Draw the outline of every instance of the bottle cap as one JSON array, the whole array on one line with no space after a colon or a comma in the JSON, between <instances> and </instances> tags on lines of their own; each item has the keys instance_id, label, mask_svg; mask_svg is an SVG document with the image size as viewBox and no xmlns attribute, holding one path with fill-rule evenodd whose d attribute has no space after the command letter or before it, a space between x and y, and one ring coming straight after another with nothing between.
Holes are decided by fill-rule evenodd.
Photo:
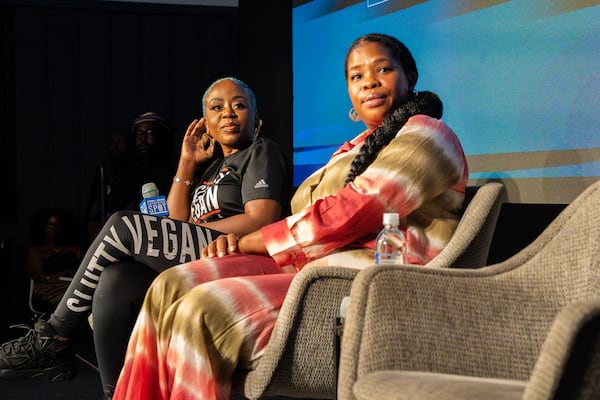
<instances>
[{"instance_id":1,"label":"bottle cap","mask_svg":"<svg viewBox=\"0 0 600 400\"><path fill-rule=\"evenodd\" d=\"M383 224L386 225L398 225L399 221L399 214L397 213L384 213L383 216Z\"/></svg>"},{"instance_id":2,"label":"bottle cap","mask_svg":"<svg viewBox=\"0 0 600 400\"><path fill-rule=\"evenodd\" d=\"M154 182L150 182L143 185L141 190L143 198L156 197L160 194L159 193L157 186Z\"/></svg>"}]
</instances>

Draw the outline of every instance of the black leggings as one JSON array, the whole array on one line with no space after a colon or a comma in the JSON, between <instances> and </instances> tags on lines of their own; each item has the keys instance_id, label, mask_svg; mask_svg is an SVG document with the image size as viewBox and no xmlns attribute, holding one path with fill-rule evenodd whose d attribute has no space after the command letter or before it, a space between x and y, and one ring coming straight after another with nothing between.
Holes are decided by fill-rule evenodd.
<instances>
[{"instance_id":1,"label":"black leggings","mask_svg":"<svg viewBox=\"0 0 600 400\"><path fill-rule=\"evenodd\" d=\"M134 275L144 268L155 275L172 266L201 258L201 249L218 236L220 232L185 222L135 212L121 211L112 214L87 251L72 281L54 312L48 321L58 335L70 337L87 317L91 311L93 301L99 308L94 310L94 334L95 340L100 339L100 354L97 354L99 365L105 360L105 342L109 343L112 339L126 344L131 331L131 323L121 327L116 321L112 322L110 316L102 314L112 307L107 303L105 311L100 298L95 299L95 293L104 271L133 268L122 273L128 276ZM123 281L123 287L110 288L120 278L116 277L102 282L103 297L123 295L122 301L126 304L138 304L140 296L147 286L141 279L135 292ZM114 357L120 357L122 364L124 349L120 346ZM104 320L110 326L105 326ZM125 335L120 337L110 335Z\"/></svg>"},{"instance_id":2,"label":"black leggings","mask_svg":"<svg viewBox=\"0 0 600 400\"><path fill-rule=\"evenodd\" d=\"M112 264L105 268L101 276L94 295L92 308L93 314L93 334L96 357L99 369L101 381L104 387L115 387L124 361L128 341L146 292L157 273L144 265L136 262Z\"/></svg>"}]
</instances>

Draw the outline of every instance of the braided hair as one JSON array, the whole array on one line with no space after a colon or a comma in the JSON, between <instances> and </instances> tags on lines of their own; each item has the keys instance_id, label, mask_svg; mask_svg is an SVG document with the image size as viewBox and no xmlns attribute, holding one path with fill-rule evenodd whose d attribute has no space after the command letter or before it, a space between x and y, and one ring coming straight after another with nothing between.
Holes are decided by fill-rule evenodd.
<instances>
[{"instance_id":1,"label":"braided hair","mask_svg":"<svg viewBox=\"0 0 600 400\"><path fill-rule=\"evenodd\" d=\"M406 102L389 114L385 116L381 126L380 126L370 135L366 138L364 143L351 165L350 171L346 179L345 184L353 181L356 176L361 174L374 160L381 149L385 146L395 137L397 133L412 116L419 114L423 114L428 115L434 118L441 118L443 111L443 105L440 99L434 92L424 91L423 92L413 93Z\"/></svg>"},{"instance_id":2,"label":"braided hair","mask_svg":"<svg viewBox=\"0 0 600 400\"><path fill-rule=\"evenodd\" d=\"M441 118L444 106L438 96L431 92L421 92L417 94L413 92L406 101L392 112L384 117L382 124L370 135L366 139L358 154L353 161L348 175L345 182L346 185L363 172L373 162L380 150L390 142L411 116L418 114L425 114L435 118ZM371 33L362 36L355 40L346 53L345 62L345 75L348 79L347 65L349 57L353 50L365 43L377 43L387 48L393 58L401 63L405 75L414 77L414 85L419 77L416 63L409 49L398 39L389 35L377 33Z\"/></svg>"}]
</instances>

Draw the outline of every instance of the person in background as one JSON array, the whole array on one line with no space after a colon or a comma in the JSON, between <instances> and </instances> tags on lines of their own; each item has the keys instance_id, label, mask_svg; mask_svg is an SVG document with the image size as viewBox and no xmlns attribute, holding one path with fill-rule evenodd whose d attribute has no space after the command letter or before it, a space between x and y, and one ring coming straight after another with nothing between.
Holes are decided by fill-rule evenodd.
<instances>
[{"instance_id":1,"label":"person in background","mask_svg":"<svg viewBox=\"0 0 600 400\"><path fill-rule=\"evenodd\" d=\"M139 210L139 203L142 197L141 192L142 185L151 182L156 184L160 194L168 193L176 166L176 159L174 155L174 145L170 125L166 118L156 112L145 112L132 120L129 131L116 130L112 133L109 148L108 160L104 163L104 216L102 216L99 195L93 187L93 192L96 196L89 208L89 214L86 218L87 222L89 242L95 238L103 224L111 214L117 211L128 210L132 211Z\"/></svg>"},{"instance_id":2,"label":"person in background","mask_svg":"<svg viewBox=\"0 0 600 400\"><path fill-rule=\"evenodd\" d=\"M137 183L136 187L136 191L132 207L125 209L132 210L138 210L138 205L141 192L141 186L146 183L153 182L157 185L159 192L166 194L170 187L176 163L174 144L170 125L164 117L154 112L146 112L135 118L132 122L131 128L134 138L136 153L135 164L137 167L134 177ZM110 205L111 193L108 197ZM115 208L115 210L123 210L123 208Z\"/></svg>"},{"instance_id":3,"label":"person in background","mask_svg":"<svg viewBox=\"0 0 600 400\"><path fill-rule=\"evenodd\" d=\"M339 148L324 166L306 179L297 189L292 200L292 215L246 235L221 235L202 250L203 258L170 268L159 275L149 288L129 342L125 363L114 394L113 400L172 399L229 399L233 391L241 391L245 371L251 370L265 349L283 301L296 272L309 267L330 265L361 268L374 263L374 243L381 226L381 215L385 212L397 212L401 218L401 228L407 237L408 261L413 264L425 264L436 256L448 242L458 223L468 177L467 161L458 137L441 119L443 108L441 100L432 92L415 92L418 74L415 60L407 47L393 36L375 33L360 37L349 47L344 64L348 93L353 106L350 117L365 124L366 130Z\"/></svg>"},{"instance_id":4,"label":"person in background","mask_svg":"<svg viewBox=\"0 0 600 400\"><path fill-rule=\"evenodd\" d=\"M79 226L75 217L67 209L51 207L41 210L32 219L30 231L30 245L26 250L24 262L25 268L29 276L33 280L32 303L37 311L44 312L51 312L58 304L79 264L81 258L80 233Z\"/></svg>"},{"instance_id":5,"label":"person in background","mask_svg":"<svg viewBox=\"0 0 600 400\"><path fill-rule=\"evenodd\" d=\"M132 131L116 130L111 135L111 141L109 145L109 154L105 169L106 189L106 207L109 216L113 211L124 210L134 210L137 205L136 202L140 196L139 191L133 192L139 183L139 179L135 178L137 167L137 158L140 156L135 145L135 136Z\"/></svg>"},{"instance_id":6,"label":"person in background","mask_svg":"<svg viewBox=\"0 0 600 400\"><path fill-rule=\"evenodd\" d=\"M112 194L115 198L119 192L127 192L131 189L126 186L133 186L131 178L131 171L135 170L135 156L136 158L134 137L130 131L118 129L112 132L108 149L108 155L107 159L99 164L102 168L102 173L104 182L100 182L99 170L97 169L87 206L85 211L84 220L87 228L85 245L89 245L89 242L95 238L103 224L111 213L120 208L125 209L132 209L133 205L132 199L124 200L120 206L115 206L119 201L111 201L111 204L107 204L107 197ZM105 196L103 200L100 199L101 190ZM125 187L119 189L121 185ZM135 195L139 198L139 193ZM104 201L103 205L100 204Z\"/></svg>"},{"instance_id":7,"label":"person in background","mask_svg":"<svg viewBox=\"0 0 600 400\"><path fill-rule=\"evenodd\" d=\"M242 236L282 217L283 204L289 200L290 175L288 161L279 145L273 141L259 136L261 125L254 93L243 81L233 77L226 77L213 82L202 97L203 117L192 120L183 138L179 162L167 200L171 218L158 217L129 211L118 211L112 214L87 251L70 285L49 320L41 319L22 337L6 343L0 347L0 378L25 378L68 379L74 375L73 356L69 338L92 310L96 354L104 391L110 397L123 362L127 341L146 287L138 281L132 286L137 294L118 285L123 275L148 284L152 276L176 264L200 258L202 248L223 231Z\"/></svg>"}]
</instances>

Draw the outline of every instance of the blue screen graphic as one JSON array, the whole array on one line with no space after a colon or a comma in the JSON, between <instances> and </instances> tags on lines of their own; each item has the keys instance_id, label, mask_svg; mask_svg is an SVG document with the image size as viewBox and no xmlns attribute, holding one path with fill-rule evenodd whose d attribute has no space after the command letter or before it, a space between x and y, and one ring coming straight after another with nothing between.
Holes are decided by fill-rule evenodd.
<instances>
[{"instance_id":1,"label":"blue screen graphic","mask_svg":"<svg viewBox=\"0 0 600 400\"><path fill-rule=\"evenodd\" d=\"M326 162L336 148L362 131L365 126L348 119L351 104L347 94L343 65L346 48L360 35L371 32L381 32L396 36L410 48L417 62L420 74L416 89L437 92L444 102L444 120L459 136L469 160L471 180L475 182L497 179L506 182L513 201L528 202L567 203L589 183L600 178L600 24L600 6L589 1L411 1L339 1L315 0L293 7L294 182L297 186L304 178Z\"/></svg>"}]
</instances>

